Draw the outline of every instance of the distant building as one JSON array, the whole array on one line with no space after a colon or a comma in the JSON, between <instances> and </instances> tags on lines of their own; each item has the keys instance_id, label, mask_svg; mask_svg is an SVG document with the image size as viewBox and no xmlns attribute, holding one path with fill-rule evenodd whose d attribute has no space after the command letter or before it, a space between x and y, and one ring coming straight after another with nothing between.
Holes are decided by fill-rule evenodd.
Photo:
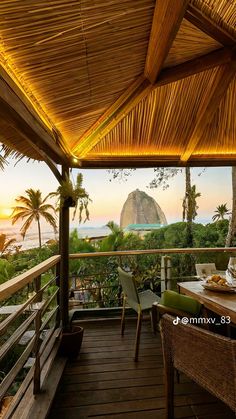
<instances>
[{"instance_id":1,"label":"distant building","mask_svg":"<svg viewBox=\"0 0 236 419\"><path fill-rule=\"evenodd\" d=\"M126 201L123 206L121 213L120 222L120 227L127 231L132 231L142 235L149 231L155 230L167 224L167 221L164 213L156 201L150 196L146 193L137 189L130 193Z\"/></svg>"}]
</instances>

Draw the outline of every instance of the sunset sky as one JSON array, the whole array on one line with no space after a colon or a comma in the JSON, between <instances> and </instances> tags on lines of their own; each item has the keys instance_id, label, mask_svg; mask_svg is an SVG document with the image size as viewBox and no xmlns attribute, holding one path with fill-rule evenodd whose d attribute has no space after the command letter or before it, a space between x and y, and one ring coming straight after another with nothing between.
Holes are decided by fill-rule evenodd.
<instances>
[{"instance_id":1,"label":"sunset sky","mask_svg":"<svg viewBox=\"0 0 236 419\"><path fill-rule=\"evenodd\" d=\"M180 174L170 181L170 187L164 191L161 188L157 189L148 189L147 187L153 176L153 169L139 169L131 175L127 182L121 183L115 181L109 182L110 176L106 170L81 170L84 176L84 186L89 193L92 200L90 207L90 221L86 223L85 227L101 226L112 220L119 222L119 218L122 207L129 193L138 188L144 191L153 197L161 207L164 212L169 223L182 220L182 199L184 195L184 176ZM14 206L14 199L19 195L23 194L27 188L40 189L44 195L56 189L58 185L56 179L47 166L44 163L20 161L15 167L12 161L0 175L0 218L6 218L11 212L11 207ZM223 203L227 203L228 207L231 208L231 168L208 168L202 173L202 169L194 168L192 171L192 183L197 185L197 191L201 192L201 196L198 200L199 207L198 214L196 221L205 223L210 222L216 206ZM77 171L73 169L73 175L75 179ZM79 223L75 220L74 225Z\"/></svg>"}]
</instances>

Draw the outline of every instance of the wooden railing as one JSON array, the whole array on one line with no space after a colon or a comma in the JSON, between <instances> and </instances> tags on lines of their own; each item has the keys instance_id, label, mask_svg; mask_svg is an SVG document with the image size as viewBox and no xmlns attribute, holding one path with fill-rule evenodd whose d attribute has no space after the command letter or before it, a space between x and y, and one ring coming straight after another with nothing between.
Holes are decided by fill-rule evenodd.
<instances>
[{"instance_id":1,"label":"wooden railing","mask_svg":"<svg viewBox=\"0 0 236 419\"><path fill-rule=\"evenodd\" d=\"M72 261L78 259L78 260L102 258L117 258L121 266L125 258L128 266L130 259L142 256L156 256L160 258L158 262L160 265L158 274L159 280L159 292L161 292L167 288L176 287L177 280L189 280L190 276L194 275L193 273L186 275L186 279L177 276L173 277L171 263L171 257L175 255L194 255L197 259L197 255L207 254L205 255L225 253L226 254L232 254L236 252L236 247L223 247L219 248L182 248L139 250L117 251L82 253L70 254L70 258ZM75 298L70 300L70 308L88 308L96 306L99 307L108 307L105 300L101 296L107 294L109 288L117 289L118 281L108 286L106 279L108 277L107 272L92 272L90 271L88 275L79 273L77 276L77 281L82 285L79 287L74 286L75 292ZM121 292L117 297L117 306L120 306L121 302ZM103 274L104 279L101 282L96 279L96 275L101 278ZM76 298L76 293L78 293L80 298L78 301ZM74 283L76 283L76 274L73 279ZM97 300L95 295L96 289L98 296Z\"/></svg>"},{"instance_id":2,"label":"wooden railing","mask_svg":"<svg viewBox=\"0 0 236 419\"><path fill-rule=\"evenodd\" d=\"M0 369L1 373L0 396L0 402L8 394L13 384L16 386L16 382L17 376L25 370L24 365L28 362L31 356L31 363L27 373L21 383L17 382L18 390L13 396L10 406L4 418L10 418L18 405L28 386L32 383L33 393L36 394L40 392L41 384L41 375L45 365L50 369L50 364L55 356L57 351L56 344L60 331L58 315L59 313L59 304L58 293L59 289L58 278L54 272L60 260L60 256L53 256L45 261L1 285L0 286L0 320L0 339L2 344L0 351ZM12 360L13 354L16 359Z\"/></svg>"},{"instance_id":3,"label":"wooden railing","mask_svg":"<svg viewBox=\"0 0 236 419\"><path fill-rule=\"evenodd\" d=\"M42 379L46 376L59 347L59 338L60 330L58 318L59 308L58 290L58 277L51 271L58 267L61 257L57 255L52 257L29 270L8 281L0 286L0 341L1 345L0 354L0 400L6 396L28 360L32 357L32 363L29 369L13 398L5 418L10 418L19 404L30 385L34 394L38 393L42 385ZM236 253L236 248L202 248L188 249L157 249L103 252L71 254L70 259L75 259L113 257L117 258L120 264L124 257L130 257L150 255L157 256L176 254L191 254L196 255L202 253L208 254L213 253ZM29 337L22 350L18 351L16 359L7 359L14 354L15 348L19 348L19 343L25 335ZM13 310L8 311L14 297ZM55 284L57 285L54 289L50 288ZM48 278L44 277L49 271ZM7 363L10 364L7 370Z\"/></svg>"}]
</instances>

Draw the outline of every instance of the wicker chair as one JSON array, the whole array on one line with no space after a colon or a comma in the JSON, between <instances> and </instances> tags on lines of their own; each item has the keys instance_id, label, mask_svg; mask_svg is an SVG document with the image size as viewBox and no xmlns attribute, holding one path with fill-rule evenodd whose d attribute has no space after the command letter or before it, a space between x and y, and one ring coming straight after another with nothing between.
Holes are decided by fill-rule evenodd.
<instances>
[{"instance_id":1,"label":"wicker chair","mask_svg":"<svg viewBox=\"0 0 236 419\"><path fill-rule=\"evenodd\" d=\"M142 318L142 311L149 310L151 315L152 313L151 311L153 303L160 301L160 297L155 294L150 290L146 290L142 292L138 292L136 286L135 280L132 274L126 272L118 266L119 279L122 287L123 295L123 308L121 322L121 334L124 335L125 325L125 317L126 303L128 303L131 308L136 311L138 315L136 332L135 347L134 358L136 362L138 359L139 348L141 328ZM152 323L153 326L153 320Z\"/></svg>"},{"instance_id":2,"label":"wicker chair","mask_svg":"<svg viewBox=\"0 0 236 419\"><path fill-rule=\"evenodd\" d=\"M179 324L175 325L173 323L174 318L166 314L162 317L161 324L161 330L163 351L165 374L166 402L166 419L174 419L173 397L174 395L174 367L188 376L201 386L224 402L236 413L236 341L208 331L195 326Z\"/></svg>"}]
</instances>

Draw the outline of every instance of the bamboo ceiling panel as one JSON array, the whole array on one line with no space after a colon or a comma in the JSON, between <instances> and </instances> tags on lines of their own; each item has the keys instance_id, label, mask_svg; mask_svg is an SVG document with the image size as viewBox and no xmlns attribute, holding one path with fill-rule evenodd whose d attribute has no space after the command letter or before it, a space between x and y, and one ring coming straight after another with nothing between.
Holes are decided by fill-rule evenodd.
<instances>
[{"instance_id":1,"label":"bamboo ceiling panel","mask_svg":"<svg viewBox=\"0 0 236 419\"><path fill-rule=\"evenodd\" d=\"M167 67L171 67L201 56L222 47L222 45L207 35L185 19L183 20L176 37L169 52L167 59L165 61L163 68Z\"/></svg>"},{"instance_id":2,"label":"bamboo ceiling panel","mask_svg":"<svg viewBox=\"0 0 236 419\"><path fill-rule=\"evenodd\" d=\"M200 141L193 155L202 154L236 154L236 108L236 76L231 83L224 98L222 100L219 107L214 116L211 122L203 133Z\"/></svg>"},{"instance_id":3,"label":"bamboo ceiling panel","mask_svg":"<svg viewBox=\"0 0 236 419\"><path fill-rule=\"evenodd\" d=\"M31 148L29 152L29 146L24 137L19 134L19 131L15 130L14 127L10 126L7 122L1 121L0 130L0 142L4 143L4 144L12 149L17 149L16 155L17 157L18 153L36 160L42 160L42 158L39 153L35 150ZM17 148L15 147L16 141L17 138Z\"/></svg>"},{"instance_id":4,"label":"bamboo ceiling panel","mask_svg":"<svg viewBox=\"0 0 236 419\"><path fill-rule=\"evenodd\" d=\"M85 0L81 1L73 0L42 0L37 2L32 0L1 0L0 7L0 15L5 17L0 22L0 32L3 53L8 62L14 69L23 86L30 90L52 121L54 125L58 127L70 147L76 139L84 133L98 118L143 71L151 26L155 0L146 0L134 4L133 0Z\"/></svg>"},{"instance_id":5,"label":"bamboo ceiling panel","mask_svg":"<svg viewBox=\"0 0 236 419\"><path fill-rule=\"evenodd\" d=\"M88 155L88 159L97 156L113 156L118 155L122 156L133 155L181 155L191 134L192 127L198 119L200 111L201 103L209 95L217 68L215 68L184 79L180 81L156 88L148 97L141 102L108 134L94 147Z\"/></svg>"},{"instance_id":6,"label":"bamboo ceiling panel","mask_svg":"<svg viewBox=\"0 0 236 419\"><path fill-rule=\"evenodd\" d=\"M191 4L199 10L217 24L235 37L236 37L236 0L191 0Z\"/></svg>"}]
</instances>

